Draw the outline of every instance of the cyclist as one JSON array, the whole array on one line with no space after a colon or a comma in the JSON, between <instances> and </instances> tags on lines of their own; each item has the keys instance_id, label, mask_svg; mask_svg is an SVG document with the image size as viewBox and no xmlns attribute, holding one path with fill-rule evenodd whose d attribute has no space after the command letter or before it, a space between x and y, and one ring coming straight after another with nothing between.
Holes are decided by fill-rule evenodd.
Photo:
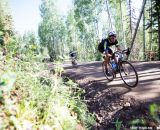
<instances>
[{"instance_id":1,"label":"cyclist","mask_svg":"<svg viewBox=\"0 0 160 130\"><path fill-rule=\"evenodd\" d=\"M76 61L77 55L78 54L74 51L71 51L70 50L69 55L71 59L72 65L77 65Z\"/></svg>"},{"instance_id":2,"label":"cyclist","mask_svg":"<svg viewBox=\"0 0 160 130\"><path fill-rule=\"evenodd\" d=\"M108 37L105 39L103 39L104 44L104 48L103 53L105 56L104 57L106 68L106 73L109 77L110 74L108 72L107 66L109 63L110 59L114 59L116 63L116 59L112 49L110 47L115 45L116 49L116 50L120 51L120 47L119 47L117 39L116 34L114 31L110 31L108 34Z\"/></svg>"},{"instance_id":3,"label":"cyclist","mask_svg":"<svg viewBox=\"0 0 160 130\"><path fill-rule=\"evenodd\" d=\"M69 54L70 57L75 57L76 59L76 52L74 51L70 51Z\"/></svg>"}]
</instances>

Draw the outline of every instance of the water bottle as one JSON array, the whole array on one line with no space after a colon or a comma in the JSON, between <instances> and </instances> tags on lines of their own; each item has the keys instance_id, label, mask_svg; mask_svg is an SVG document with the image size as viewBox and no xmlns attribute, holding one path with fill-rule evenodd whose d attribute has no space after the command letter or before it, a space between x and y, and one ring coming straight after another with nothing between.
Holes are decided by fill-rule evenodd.
<instances>
[{"instance_id":1,"label":"water bottle","mask_svg":"<svg viewBox=\"0 0 160 130\"><path fill-rule=\"evenodd\" d=\"M117 65L113 60L111 63L113 71L114 70L116 70L117 66Z\"/></svg>"}]
</instances>

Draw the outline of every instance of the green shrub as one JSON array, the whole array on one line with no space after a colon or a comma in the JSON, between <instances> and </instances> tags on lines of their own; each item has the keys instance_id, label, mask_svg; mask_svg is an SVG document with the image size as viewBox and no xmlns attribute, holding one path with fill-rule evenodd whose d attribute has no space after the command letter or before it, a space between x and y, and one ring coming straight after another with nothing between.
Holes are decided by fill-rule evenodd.
<instances>
[{"instance_id":1,"label":"green shrub","mask_svg":"<svg viewBox=\"0 0 160 130\"><path fill-rule=\"evenodd\" d=\"M94 123L94 119L93 115L89 114L86 106L81 99L81 95L84 91L78 87L78 85L73 82L69 79L65 81L60 77L63 68L56 66L55 70L55 74L50 73L50 72L46 67L46 65L39 62L28 62L19 60L15 62L12 58L8 58L4 65L1 60L2 69L0 73L2 75L0 80L1 84L5 89L2 89L3 91L0 92L0 103L3 105L0 108L0 129L19 129L17 130L26 129L38 129L43 130L41 129L66 130L75 130L77 125L80 124L86 129L88 129ZM4 90L6 90L10 93L4 93Z\"/></svg>"}]
</instances>

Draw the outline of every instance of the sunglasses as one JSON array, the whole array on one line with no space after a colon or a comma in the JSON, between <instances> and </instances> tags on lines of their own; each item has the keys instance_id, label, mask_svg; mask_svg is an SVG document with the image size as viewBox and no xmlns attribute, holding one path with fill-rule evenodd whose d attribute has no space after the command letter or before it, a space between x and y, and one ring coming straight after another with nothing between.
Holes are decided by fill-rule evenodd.
<instances>
[{"instance_id":1,"label":"sunglasses","mask_svg":"<svg viewBox=\"0 0 160 130\"><path fill-rule=\"evenodd\" d=\"M116 35L110 35L110 37L116 37Z\"/></svg>"}]
</instances>

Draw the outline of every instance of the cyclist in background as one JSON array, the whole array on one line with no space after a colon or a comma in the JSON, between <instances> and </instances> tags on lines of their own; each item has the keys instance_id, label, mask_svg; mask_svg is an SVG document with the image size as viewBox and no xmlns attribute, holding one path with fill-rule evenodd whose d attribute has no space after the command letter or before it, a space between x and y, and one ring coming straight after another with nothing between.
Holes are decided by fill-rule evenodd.
<instances>
[{"instance_id":1,"label":"cyclist in background","mask_svg":"<svg viewBox=\"0 0 160 130\"><path fill-rule=\"evenodd\" d=\"M74 51L70 51L69 55L71 59L71 62L73 66L77 65L76 61L77 55L78 54Z\"/></svg>"}]
</instances>

